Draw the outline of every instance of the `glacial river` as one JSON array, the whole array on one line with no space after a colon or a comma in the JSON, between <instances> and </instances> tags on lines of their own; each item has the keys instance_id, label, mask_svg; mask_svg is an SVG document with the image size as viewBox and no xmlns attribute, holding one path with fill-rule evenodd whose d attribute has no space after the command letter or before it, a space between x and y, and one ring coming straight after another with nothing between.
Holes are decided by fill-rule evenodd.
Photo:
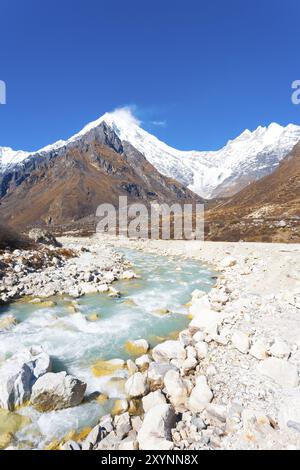
<instances>
[{"instance_id":1,"label":"glacial river","mask_svg":"<svg viewBox=\"0 0 300 470\"><path fill-rule=\"evenodd\" d=\"M18 447L29 448L43 448L55 439L60 440L71 430L80 431L84 428L94 426L98 422L100 417L110 411L115 399L124 397L123 389L125 370L117 371L113 380L111 376L95 377L92 368L97 361L116 358L127 359L131 357L124 347L127 340L146 339L152 347L166 338L173 338L177 332L185 328L189 322L187 304L193 290L198 289L208 291L214 283L214 273L195 261L167 257L130 250L120 250L132 264L139 279L118 282L113 285L122 293L121 298L111 298L105 294L89 295L76 300L75 307L70 298L54 298L55 306L42 308L37 304L22 302L13 303L0 309L0 316L11 314L17 318L18 324L10 330L0 334L0 364L20 349L34 345L41 345L54 359L54 372L65 370L88 383L86 402L78 407L41 414L29 406L21 408L17 413L29 417L31 422L22 427L15 435ZM100 403L92 397L94 392L100 392L108 396L110 400ZM0 435L4 431L2 418L0 412Z\"/></svg>"}]
</instances>

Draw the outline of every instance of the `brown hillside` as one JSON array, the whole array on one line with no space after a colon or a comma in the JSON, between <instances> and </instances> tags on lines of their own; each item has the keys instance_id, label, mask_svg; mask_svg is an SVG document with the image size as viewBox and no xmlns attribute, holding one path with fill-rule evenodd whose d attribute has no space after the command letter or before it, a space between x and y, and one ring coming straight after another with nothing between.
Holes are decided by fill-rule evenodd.
<instances>
[{"instance_id":1,"label":"brown hillside","mask_svg":"<svg viewBox=\"0 0 300 470\"><path fill-rule=\"evenodd\" d=\"M275 241L297 241L299 237L300 205L300 144L297 144L293 150L272 174L256 182L250 184L233 197L217 205L206 212L206 221L209 228L208 239L236 239Z\"/></svg>"}]
</instances>

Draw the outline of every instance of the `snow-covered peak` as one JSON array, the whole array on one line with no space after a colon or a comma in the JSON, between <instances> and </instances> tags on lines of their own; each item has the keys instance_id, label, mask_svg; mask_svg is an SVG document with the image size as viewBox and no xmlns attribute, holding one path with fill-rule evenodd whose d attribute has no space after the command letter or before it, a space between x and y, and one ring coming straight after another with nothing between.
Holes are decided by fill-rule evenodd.
<instances>
[{"instance_id":1,"label":"snow-covered peak","mask_svg":"<svg viewBox=\"0 0 300 470\"><path fill-rule=\"evenodd\" d=\"M12 148L6 147L0 147L0 171L6 167L10 165L14 165L22 161L27 158L30 154L31 153L19 150L13 150Z\"/></svg>"}]
</instances>

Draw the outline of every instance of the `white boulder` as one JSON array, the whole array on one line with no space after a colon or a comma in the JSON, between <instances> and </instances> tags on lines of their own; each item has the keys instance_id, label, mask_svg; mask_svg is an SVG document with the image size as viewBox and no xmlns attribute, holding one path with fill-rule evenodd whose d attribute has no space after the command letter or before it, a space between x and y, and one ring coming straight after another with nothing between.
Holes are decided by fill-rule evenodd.
<instances>
[{"instance_id":1,"label":"white boulder","mask_svg":"<svg viewBox=\"0 0 300 470\"><path fill-rule=\"evenodd\" d=\"M163 404L166 404L166 399L161 390L157 390L153 392L151 392L142 398L143 410L144 408L145 413L155 406Z\"/></svg>"},{"instance_id":2,"label":"white boulder","mask_svg":"<svg viewBox=\"0 0 300 470\"><path fill-rule=\"evenodd\" d=\"M199 341L199 342L195 344L195 349L197 353L197 357L199 360L204 359L207 355L208 351L208 347L207 343L203 341Z\"/></svg>"},{"instance_id":3,"label":"white boulder","mask_svg":"<svg viewBox=\"0 0 300 470\"><path fill-rule=\"evenodd\" d=\"M173 359L180 360L186 360L186 352L180 341L169 340L160 344L153 348L152 355L153 359L157 362L167 362Z\"/></svg>"},{"instance_id":4,"label":"white boulder","mask_svg":"<svg viewBox=\"0 0 300 470\"><path fill-rule=\"evenodd\" d=\"M135 362L136 366L142 371L148 368L150 363L151 363L151 359L149 355L148 354L144 354L136 359Z\"/></svg>"},{"instance_id":5,"label":"white boulder","mask_svg":"<svg viewBox=\"0 0 300 470\"><path fill-rule=\"evenodd\" d=\"M122 279L125 280L131 280L136 278L137 277L135 273L133 271L129 270L125 271L124 271L122 275Z\"/></svg>"},{"instance_id":6,"label":"white boulder","mask_svg":"<svg viewBox=\"0 0 300 470\"><path fill-rule=\"evenodd\" d=\"M19 407L26 403L30 399L33 386L39 377L51 370L51 360L48 354L39 346L21 351L5 362L0 369L0 407L12 411L17 407Z\"/></svg>"},{"instance_id":7,"label":"white boulder","mask_svg":"<svg viewBox=\"0 0 300 470\"><path fill-rule=\"evenodd\" d=\"M184 330L179 333L179 340L181 344L185 347L191 344L192 340L192 336L190 331L188 330Z\"/></svg>"},{"instance_id":8,"label":"white boulder","mask_svg":"<svg viewBox=\"0 0 300 470\"><path fill-rule=\"evenodd\" d=\"M267 347L264 341L257 339L259 340L255 341L249 351L249 354L259 360L263 360L267 358Z\"/></svg>"},{"instance_id":9,"label":"white boulder","mask_svg":"<svg viewBox=\"0 0 300 470\"><path fill-rule=\"evenodd\" d=\"M174 409L171 405L163 404L152 407L145 415L144 420L138 434L137 438L140 450L169 450L173 449L174 445L171 439L171 430L175 427L176 421L176 417Z\"/></svg>"},{"instance_id":10,"label":"white boulder","mask_svg":"<svg viewBox=\"0 0 300 470\"><path fill-rule=\"evenodd\" d=\"M259 373L271 379L279 385L283 387L296 387L298 384L298 375L296 366L282 359L272 357L263 361L258 365L257 369Z\"/></svg>"},{"instance_id":11,"label":"white boulder","mask_svg":"<svg viewBox=\"0 0 300 470\"><path fill-rule=\"evenodd\" d=\"M235 331L231 339L233 346L237 349L242 353L245 354L249 351L250 345L250 341L248 336L244 333L240 331Z\"/></svg>"},{"instance_id":12,"label":"white boulder","mask_svg":"<svg viewBox=\"0 0 300 470\"><path fill-rule=\"evenodd\" d=\"M210 388L207 383L207 380L205 376L198 376L196 380L196 384L192 391L188 401L188 409L194 413L198 413L204 410L207 404L211 402L213 398L213 394Z\"/></svg>"},{"instance_id":13,"label":"white boulder","mask_svg":"<svg viewBox=\"0 0 300 470\"><path fill-rule=\"evenodd\" d=\"M190 329L197 329L213 335L217 333L219 323L221 319L221 314L211 309L211 307L207 296L195 300L191 306L189 312L193 318L189 326Z\"/></svg>"},{"instance_id":14,"label":"white boulder","mask_svg":"<svg viewBox=\"0 0 300 470\"><path fill-rule=\"evenodd\" d=\"M170 401L175 408L179 410L186 407L185 406L188 394L187 389L180 375L179 371L169 370L166 374L164 378L164 384Z\"/></svg>"},{"instance_id":15,"label":"white boulder","mask_svg":"<svg viewBox=\"0 0 300 470\"><path fill-rule=\"evenodd\" d=\"M69 375L65 372L58 373L47 373L38 379L32 388L31 404L40 411L44 412L72 407L80 404L83 400L86 388L86 384L80 380L73 376Z\"/></svg>"},{"instance_id":16,"label":"white boulder","mask_svg":"<svg viewBox=\"0 0 300 470\"><path fill-rule=\"evenodd\" d=\"M279 358L287 358L290 356L291 352L291 351L288 345L285 341L279 340L277 338L273 344L270 349L269 352L272 356Z\"/></svg>"},{"instance_id":17,"label":"white boulder","mask_svg":"<svg viewBox=\"0 0 300 470\"><path fill-rule=\"evenodd\" d=\"M148 380L150 387L152 391L157 389L163 387L164 383L164 377L167 372L172 369L173 370L177 370L177 367L172 364L168 363L160 363L152 362L149 367L148 372Z\"/></svg>"},{"instance_id":18,"label":"white boulder","mask_svg":"<svg viewBox=\"0 0 300 470\"><path fill-rule=\"evenodd\" d=\"M146 392L147 394L148 387L146 377L140 372L136 372L126 381L125 386L125 390L129 398L136 398L145 395Z\"/></svg>"},{"instance_id":19,"label":"white boulder","mask_svg":"<svg viewBox=\"0 0 300 470\"><path fill-rule=\"evenodd\" d=\"M221 260L219 264L221 268L225 269L228 268L235 266L237 262L235 258L231 256L227 256Z\"/></svg>"}]
</instances>

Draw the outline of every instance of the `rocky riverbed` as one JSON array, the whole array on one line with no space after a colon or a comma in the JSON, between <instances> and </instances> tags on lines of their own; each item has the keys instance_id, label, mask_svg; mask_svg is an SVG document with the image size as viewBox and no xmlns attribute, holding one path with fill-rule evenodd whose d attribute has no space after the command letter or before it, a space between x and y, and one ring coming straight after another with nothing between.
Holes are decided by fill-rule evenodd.
<instances>
[{"instance_id":1,"label":"rocky riverbed","mask_svg":"<svg viewBox=\"0 0 300 470\"><path fill-rule=\"evenodd\" d=\"M112 295L118 295L111 283L121 278L129 278L134 277L125 258L104 244L96 244L89 240L85 240L84 246L80 240L74 238L66 240L62 247L39 245L37 249L28 249L4 250L0 255L0 303L6 303L25 296L29 296L37 299L44 299L52 296L65 294L71 297L77 298L85 294L101 292L108 292Z\"/></svg>"},{"instance_id":2,"label":"rocky riverbed","mask_svg":"<svg viewBox=\"0 0 300 470\"><path fill-rule=\"evenodd\" d=\"M180 333L179 339L164 342L136 360L126 386L128 399L120 405L124 412L117 416L106 416L83 443L65 443L64 448L116 449L298 449L300 445L300 399L299 376L300 348L299 304L300 300L300 251L298 245L282 245L147 241L129 241L125 239L111 242L120 246L133 246L137 249L173 256L201 259L219 270L220 275L215 285L208 295L196 290L191 300L190 313L192 319L188 328ZM143 413L139 416L132 416L128 407L131 399L141 400Z\"/></svg>"},{"instance_id":3,"label":"rocky riverbed","mask_svg":"<svg viewBox=\"0 0 300 470\"><path fill-rule=\"evenodd\" d=\"M189 326L175 339L164 341L151 349L147 341L140 339L129 347L136 357L124 362L117 357L101 364L101 369L112 371L126 368L125 397L116 401L111 414L103 417L87 436L77 436L55 443L55 448L81 450L122 449L298 449L300 445L300 392L299 383L300 337L299 315L300 305L300 250L297 245L279 245L149 241L116 240L105 237L105 239L62 239L63 244L74 251L81 245L88 250L66 262L70 273L85 266L97 266L101 260L103 267L113 262L108 273L113 272L114 276L131 276L129 269L107 246L132 248L173 257L193 258L209 264L219 271L219 275L214 286L208 294L199 290L193 292L189 310L191 320ZM17 358L13 358L7 369L18 373L22 367L30 370L29 391L25 386L18 403L11 404L11 398L0 391L2 398L1 407L12 411L30 397L36 407L46 411L78 405L82 400L86 384L65 373L51 374L51 360L43 350L34 349ZM75 297L84 292L81 286L89 282L93 285L109 284L101 276L98 282L81 279L76 274ZM69 295L74 286L66 280ZM110 255L103 259L103 246Z\"/></svg>"}]
</instances>

